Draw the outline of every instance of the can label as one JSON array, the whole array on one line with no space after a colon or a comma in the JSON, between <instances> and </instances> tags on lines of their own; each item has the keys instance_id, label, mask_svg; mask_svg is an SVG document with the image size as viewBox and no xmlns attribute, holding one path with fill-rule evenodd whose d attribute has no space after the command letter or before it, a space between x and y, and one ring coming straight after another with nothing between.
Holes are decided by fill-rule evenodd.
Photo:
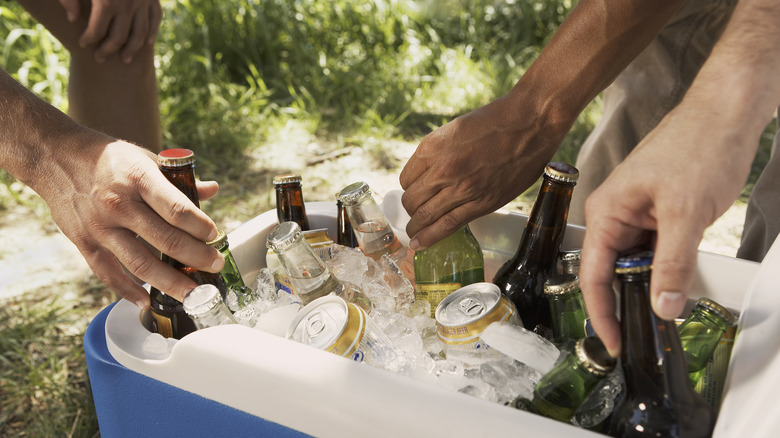
<instances>
[{"instance_id":1,"label":"can label","mask_svg":"<svg viewBox=\"0 0 780 438\"><path fill-rule=\"evenodd\" d=\"M480 335L492 322L508 322L515 325L521 325L513 305L500 291L493 283L475 283L459 289L448 296L437 306L435 314L438 335L439 339L449 347L461 350L476 350L488 348L487 344L481 341Z\"/></svg>"},{"instance_id":2,"label":"can label","mask_svg":"<svg viewBox=\"0 0 780 438\"><path fill-rule=\"evenodd\" d=\"M161 335L166 338L173 338L173 331L171 319L152 311L151 314L153 318L152 324L153 326L153 331Z\"/></svg>"},{"instance_id":3,"label":"can label","mask_svg":"<svg viewBox=\"0 0 780 438\"><path fill-rule=\"evenodd\" d=\"M416 299L421 299L429 302L431 306L431 317L435 318L435 311L438 305L448 296L457 290L461 288L462 284L458 283L423 284L419 283L416 283Z\"/></svg>"}]
</instances>

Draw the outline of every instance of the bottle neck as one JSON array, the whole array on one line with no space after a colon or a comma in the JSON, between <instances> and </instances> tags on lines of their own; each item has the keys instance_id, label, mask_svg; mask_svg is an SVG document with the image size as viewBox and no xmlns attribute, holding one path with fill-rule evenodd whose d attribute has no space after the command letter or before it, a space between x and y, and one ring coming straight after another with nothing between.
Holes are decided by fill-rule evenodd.
<instances>
[{"instance_id":1,"label":"bottle neck","mask_svg":"<svg viewBox=\"0 0 780 438\"><path fill-rule=\"evenodd\" d=\"M243 289L246 286L238 269L237 265L228 245L225 245L219 249L225 260L224 266L220 273L225 281L228 287Z\"/></svg>"},{"instance_id":2,"label":"bottle neck","mask_svg":"<svg viewBox=\"0 0 780 438\"><path fill-rule=\"evenodd\" d=\"M224 303L221 301L207 311L197 315L190 315L197 328L200 329L221 325L238 323L235 318Z\"/></svg>"},{"instance_id":3,"label":"bottle neck","mask_svg":"<svg viewBox=\"0 0 780 438\"><path fill-rule=\"evenodd\" d=\"M387 218L371 195L367 193L359 199L356 203L345 205L348 217L360 247L365 254L375 259L379 257L383 254L389 254L397 252L400 249L401 245L388 223Z\"/></svg>"},{"instance_id":4,"label":"bottle neck","mask_svg":"<svg viewBox=\"0 0 780 438\"><path fill-rule=\"evenodd\" d=\"M302 187L300 183L287 183L275 185L276 194L277 216L280 223L287 221L295 222L300 226L302 231L306 231L310 229L308 218L306 214L302 191Z\"/></svg>"},{"instance_id":5,"label":"bottle neck","mask_svg":"<svg viewBox=\"0 0 780 438\"><path fill-rule=\"evenodd\" d=\"M189 165L187 166L178 167L160 166L160 170L170 182L182 192L200 209L198 192L196 186L196 180L194 172L194 165Z\"/></svg>"},{"instance_id":6,"label":"bottle neck","mask_svg":"<svg viewBox=\"0 0 780 438\"><path fill-rule=\"evenodd\" d=\"M557 261L557 254L565 232L569 206L574 186L574 183L566 183L554 181L545 176L539 193L533 207L514 258L518 260L526 260L543 264L552 270L555 266Z\"/></svg>"},{"instance_id":7,"label":"bottle neck","mask_svg":"<svg viewBox=\"0 0 780 438\"><path fill-rule=\"evenodd\" d=\"M296 294L302 295L311 290L317 289L330 279L331 275L321 259L316 255L311 247L302 236L301 238L282 250L277 252L280 260L293 284Z\"/></svg>"}]
</instances>

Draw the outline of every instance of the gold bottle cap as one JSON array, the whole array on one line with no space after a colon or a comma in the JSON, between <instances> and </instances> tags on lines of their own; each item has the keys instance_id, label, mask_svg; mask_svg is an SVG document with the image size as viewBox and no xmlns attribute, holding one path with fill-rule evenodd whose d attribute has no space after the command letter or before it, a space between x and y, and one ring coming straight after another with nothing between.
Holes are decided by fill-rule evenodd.
<instances>
[{"instance_id":1,"label":"gold bottle cap","mask_svg":"<svg viewBox=\"0 0 780 438\"><path fill-rule=\"evenodd\" d=\"M369 187L366 182L360 181L351 184L345 187L340 191L338 195L338 199L345 205L351 205L357 203L360 198L367 193L369 193Z\"/></svg>"},{"instance_id":2,"label":"gold bottle cap","mask_svg":"<svg viewBox=\"0 0 780 438\"><path fill-rule=\"evenodd\" d=\"M178 167L190 165L195 162L194 152L192 150L181 148L173 148L171 149L167 149L160 152L157 157L157 162L159 166L172 167Z\"/></svg>"},{"instance_id":3,"label":"gold bottle cap","mask_svg":"<svg viewBox=\"0 0 780 438\"><path fill-rule=\"evenodd\" d=\"M731 325L735 325L737 322L735 315L729 310L723 306L716 302L706 297L701 297L697 302L697 306L700 306L716 314L722 318L726 321Z\"/></svg>"},{"instance_id":4,"label":"gold bottle cap","mask_svg":"<svg viewBox=\"0 0 780 438\"><path fill-rule=\"evenodd\" d=\"M301 182L302 178L300 174L285 174L283 175L278 175L273 178L273 184L278 185L290 183Z\"/></svg>"},{"instance_id":5,"label":"gold bottle cap","mask_svg":"<svg viewBox=\"0 0 780 438\"><path fill-rule=\"evenodd\" d=\"M275 226L267 236L267 247L278 253L279 252L284 250L294 243L302 238L302 232L300 226L296 223L291 221L287 221Z\"/></svg>"},{"instance_id":6,"label":"gold bottle cap","mask_svg":"<svg viewBox=\"0 0 780 438\"><path fill-rule=\"evenodd\" d=\"M223 230L218 230L218 234L216 238L214 240L207 242L207 244L217 249L218 250L222 249L228 242L227 241L227 237Z\"/></svg>"},{"instance_id":7,"label":"gold bottle cap","mask_svg":"<svg viewBox=\"0 0 780 438\"><path fill-rule=\"evenodd\" d=\"M577 168L568 164L560 162L549 162L545 168L544 174L554 180L559 182L570 183L576 183L579 177L579 172Z\"/></svg>"},{"instance_id":8,"label":"gold bottle cap","mask_svg":"<svg viewBox=\"0 0 780 438\"><path fill-rule=\"evenodd\" d=\"M579 289L579 280L577 275L571 274L561 274L563 275L554 276L546 280L544 286L544 293L547 295L563 295L575 291Z\"/></svg>"},{"instance_id":9,"label":"gold bottle cap","mask_svg":"<svg viewBox=\"0 0 780 438\"><path fill-rule=\"evenodd\" d=\"M615 368L616 364L616 359L610 356L603 344L597 336L588 336L579 340L575 346L575 352L577 359L588 372L595 375L605 376Z\"/></svg>"}]
</instances>

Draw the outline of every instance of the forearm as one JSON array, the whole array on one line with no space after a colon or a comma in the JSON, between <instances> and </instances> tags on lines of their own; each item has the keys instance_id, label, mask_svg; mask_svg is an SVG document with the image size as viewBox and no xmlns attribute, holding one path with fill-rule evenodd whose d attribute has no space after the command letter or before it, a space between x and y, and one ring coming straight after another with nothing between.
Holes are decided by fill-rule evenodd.
<instances>
[{"instance_id":1,"label":"forearm","mask_svg":"<svg viewBox=\"0 0 780 438\"><path fill-rule=\"evenodd\" d=\"M686 0L656 0L652 1L636 0L625 1L603 0L581 0L570 13L536 60L506 98L516 102L515 107L534 105L542 123L549 124L567 132L586 105L602 92L658 34Z\"/></svg>"},{"instance_id":2,"label":"forearm","mask_svg":"<svg viewBox=\"0 0 780 438\"><path fill-rule=\"evenodd\" d=\"M90 138L105 137L104 145L112 140L108 137L87 129L78 124L62 112L40 99L12 78L5 72L0 70L0 142L0 167L6 170L19 180L32 188L42 195L57 175L63 174L57 167L68 161L67 155L62 149L84 146L74 144L74 138ZM66 135L80 132L81 135Z\"/></svg>"}]
</instances>

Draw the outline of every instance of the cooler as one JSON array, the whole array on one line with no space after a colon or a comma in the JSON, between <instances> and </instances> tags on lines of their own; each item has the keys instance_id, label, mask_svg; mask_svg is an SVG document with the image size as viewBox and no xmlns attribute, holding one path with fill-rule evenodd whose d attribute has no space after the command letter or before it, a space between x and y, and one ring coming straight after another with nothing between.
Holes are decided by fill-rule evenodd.
<instances>
[{"instance_id":1,"label":"cooler","mask_svg":"<svg viewBox=\"0 0 780 438\"><path fill-rule=\"evenodd\" d=\"M141 324L139 311L132 303L122 300L107 307L91 322L83 343L102 437L133 437L158 435L212 437L218 436L321 437L493 437L510 435L587 437L599 435L552 420L381 370L241 325L220 326L195 332L176 342L167 358L155 359L146 356L141 345L149 332ZM743 310L724 402L714 436L730 436L763 425L766 437L780 424L780 416L762 417L759 423L746 412L765 412L774 392L770 386L780 375L769 371L779 366L780 324L772 309L780 308L780 294L768 293L779 278L768 266L780 266L780 247L775 245L763 265L722 256L699 252L694 297L707 296L730 308ZM527 217L519 214L499 211L474 221L470 227L485 251L487 280L515 250ZM242 273L251 284L257 271L265 265L265 238L277 221L275 211L269 211L247 222L229 235L230 246ZM316 202L306 204L311 227L335 229L336 203ZM582 227L568 226L563 248L579 248L585 231ZM383 205L390 219L400 216Z\"/></svg>"}]
</instances>

